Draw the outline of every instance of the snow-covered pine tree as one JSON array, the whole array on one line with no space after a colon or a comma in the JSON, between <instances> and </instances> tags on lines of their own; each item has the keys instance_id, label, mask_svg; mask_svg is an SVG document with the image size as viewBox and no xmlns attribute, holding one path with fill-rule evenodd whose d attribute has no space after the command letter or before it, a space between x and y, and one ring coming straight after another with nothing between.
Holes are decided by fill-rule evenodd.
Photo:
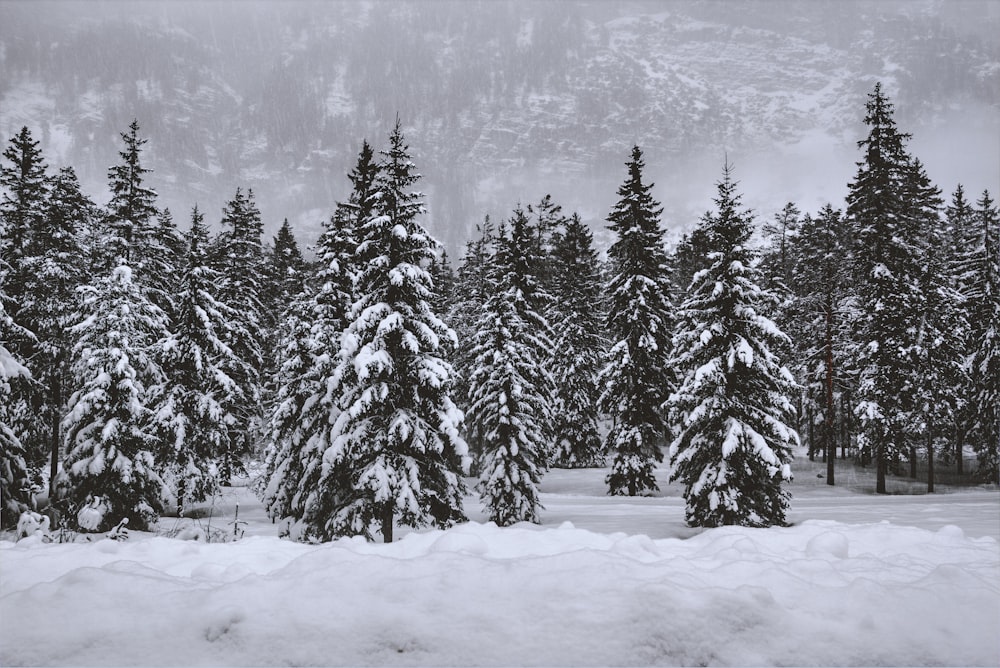
<instances>
[{"instance_id":1,"label":"snow-covered pine tree","mask_svg":"<svg viewBox=\"0 0 1000 668\"><path fill-rule=\"evenodd\" d=\"M84 319L70 329L78 338L74 351L75 391L69 401L69 411L63 423L67 453L64 468L71 500L80 507L91 497L104 496L109 507L101 530L106 530L123 517L128 517L130 529L146 530L162 508L163 483L154 460L158 441L153 434L148 388L160 379L160 371L150 352L154 344L166 336L165 315L146 296L140 285L134 280L130 266L122 260L108 276L85 288Z\"/></svg>"},{"instance_id":2,"label":"snow-covered pine tree","mask_svg":"<svg viewBox=\"0 0 1000 668\"><path fill-rule=\"evenodd\" d=\"M893 116L893 106L884 94L879 83L867 100L865 122L869 129L869 136L858 144L865 151L847 197L847 217L853 229L855 274L862 320L858 323L857 360L860 369L857 412L860 424L859 446L870 451L876 462L876 493L886 493L886 477L890 464L897 461L906 450L915 393L919 381L916 360L912 354L926 305L920 282L924 254L922 218L910 214L906 197L913 162L904 147L909 135L898 132Z\"/></svg>"},{"instance_id":3,"label":"snow-covered pine tree","mask_svg":"<svg viewBox=\"0 0 1000 668\"><path fill-rule=\"evenodd\" d=\"M552 380L544 365L551 355L552 344L547 334L549 328L532 299L538 288L530 263L536 243L531 225L524 211L518 207L511 218L509 231L503 226L496 241L496 254L492 264L491 288L483 308L472 352L475 361L469 383L469 423L472 431L481 439L483 448L478 487L484 507L491 521L503 527L521 521L538 522L540 505L537 486L550 458L548 442L552 431L551 403L553 394Z\"/></svg>"},{"instance_id":4,"label":"snow-covered pine tree","mask_svg":"<svg viewBox=\"0 0 1000 668\"><path fill-rule=\"evenodd\" d=\"M827 463L826 484L835 485L837 394L846 382L841 364L845 356L846 323L843 314L843 301L847 296L847 288L850 282L845 259L849 257L847 230L841 213L828 204L814 217L805 215L790 253L793 260L789 283L796 287L793 311L799 316L797 352L802 362L801 371L804 381L820 408L821 425L816 444L824 450Z\"/></svg>"},{"instance_id":5,"label":"snow-covered pine tree","mask_svg":"<svg viewBox=\"0 0 1000 668\"><path fill-rule=\"evenodd\" d=\"M227 483L235 473L244 471L241 457L251 452L263 418L261 374L266 367L265 349L267 342L261 284L267 275L267 267L261 242L263 227L259 210L256 205L252 190L237 189L235 195L224 207L220 234L213 242L210 251L210 266L222 276L217 296L218 300L233 310L239 316L232 322L225 342L240 362L239 368L233 378L240 390L238 403L234 409L235 420L230 426L229 449L220 456L222 483Z\"/></svg>"},{"instance_id":6,"label":"snow-covered pine tree","mask_svg":"<svg viewBox=\"0 0 1000 668\"><path fill-rule=\"evenodd\" d=\"M600 392L598 378L606 354L607 342L603 335L604 316L602 279L597 254L593 246L593 235L577 214L572 214L554 234L552 256L556 320L553 329L557 333L552 360L552 375L556 389L554 416L555 451L552 462L558 467L587 467L604 465L604 455L597 423Z\"/></svg>"},{"instance_id":7,"label":"snow-covered pine tree","mask_svg":"<svg viewBox=\"0 0 1000 668\"><path fill-rule=\"evenodd\" d=\"M30 352L34 377L37 382L33 403L38 420L47 427L47 434L36 434L39 444L48 443L48 448L39 448L38 460L30 462L40 467L45 451L49 454L50 490L56 479L62 442L60 425L64 414L74 339L69 329L79 309L78 288L86 282L85 254L80 242L81 232L89 227L95 214L95 206L81 191L75 174L71 168L63 168L52 181L44 216L37 221L20 262L23 293L18 321L36 335Z\"/></svg>"},{"instance_id":8,"label":"snow-covered pine tree","mask_svg":"<svg viewBox=\"0 0 1000 668\"><path fill-rule=\"evenodd\" d=\"M608 329L612 344L600 377L602 391L600 405L613 418L613 426L607 437L605 449L616 452L612 470L607 479L610 494L632 496L657 489L653 471L656 462L662 461L664 440L667 435L662 406L668 395L674 380L669 364L671 328L673 323L669 273L660 222L662 209L650 194L653 184L644 184L642 151L635 145L627 166L628 176L618 191L620 199L609 216L610 228L618 237L608 252L612 275L607 290L609 300Z\"/></svg>"},{"instance_id":9,"label":"snow-covered pine tree","mask_svg":"<svg viewBox=\"0 0 1000 668\"><path fill-rule=\"evenodd\" d=\"M981 332L978 345L972 358L972 373L978 388L974 399L980 415L981 435L977 446L978 464L977 477L995 483L1000 482L1000 212L987 190L976 204L976 223L982 229L983 246L982 261L979 266L979 277L976 282L979 287L972 292L974 303L974 316L981 325Z\"/></svg>"},{"instance_id":10,"label":"snow-covered pine tree","mask_svg":"<svg viewBox=\"0 0 1000 668\"><path fill-rule=\"evenodd\" d=\"M31 378L29 371L16 356L14 351L7 348L5 342L13 340L16 332L19 337L30 337L30 333L17 326L6 310L7 299L2 278L5 269L0 256L0 527L6 528L15 525L21 512L29 509L31 503L29 478L25 460L24 447L13 427L15 421L12 413L15 403L12 399L12 383L19 379Z\"/></svg>"},{"instance_id":11,"label":"snow-covered pine tree","mask_svg":"<svg viewBox=\"0 0 1000 668\"><path fill-rule=\"evenodd\" d=\"M323 454L332 443L332 429L340 412L337 379L341 335L350 322L349 314L354 301L355 257L358 229L372 214L378 169L371 146L364 141L354 170L348 176L352 184L351 194L346 203L339 203L317 244L318 272L305 289L294 301L286 313L282 328L278 395L268 423L273 443L268 465L269 481L264 494L265 505L271 518L289 518L296 522L303 520L310 508L314 508L310 518L314 525L305 527L307 535L326 536L326 522L335 511L332 504L338 490L325 491L319 484L323 469Z\"/></svg>"},{"instance_id":12,"label":"snow-covered pine tree","mask_svg":"<svg viewBox=\"0 0 1000 668\"><path fill-rule=\"evenodd\" d=\"M394 525L446 527L465 518L461 507L464 488L460 469L468 448L458 433L463 417L451 399L453 368L443 359L448 347L455 345L455 334L430 307L431 279L423 267L438 245L417 219L425 211L420 194L412 189L417 179L397 118L376 179L374 210L359 228L357 298L351 309L351 322L343 337L335 391L342 394L342 410L334 426L334 442L324 454L323 488L326 502L310 509L312 527L322 539L337 535L364 535L370 538L377 527L386 543L392 541Z\"/></svg>"},{"instance_id":13,"label":"snow-covered pine tree","mask_svg":"<svg viewBox=\"0 0 1000 668\"><path fill-rule=\"evenodd\" d=\"M158 454L158 464L165 480L174 493L179 514L186 504L203 500L216 491L220 485L218 459L230 449L231 428L236 419L234 412L241 390L233 378L245 374L241 367L242 363L225 342L230 338L231 323L238 322L238 315L232 308L216 299L212 292L221 279L209 265L207 253L209 237L202 213L194 207L184 267L174 300L174 318L169 336L159 343L163 380L152 391L153 419L161 434L163 451Z\"/></svg>"},{"instance_id":14,"label":"snow-covered pine tree","mask_svg":"<svg viewBox=\"0 0 1000 668\"><path fill-rule=\"evenodd\" d=\"M104 266L109 271L117 265L120 259L124 259L128 265L136 270L136 278L152 289L151 295L158 305L165 299L165 277L156 275L153 268L146 266L155 253L156 236L154 230L157 224L156 192L145 185L145 177L152 171L142 166L141 153L148 140L139 137L139 123L134 119L127 131L120 134L125 146L119 153L121 162L108 169L109 188L113 196L107 205L106 236L103 246L104 252Z\"/></svg>"},{"instance_id":15,"label":"snow-covered pine tree","mask_svg":"<svg viewBox=\"0 0 1000 668\"><path fill-rule=\"evenodd\" d=\"M273 314L270 320L276 323L280 318L280 314L293 298L301 291L302 283L305 278L306 264L286 217L273 240L273 251L271 255L271 268L270 275L274 283L268 291L268 310Z\"/></svg>"},{"instance_id":16,"label":"snow-covered pine tree","mask_svg":"<svg viewBox=\"0 0 1000 668\"><path fill-rule=\"evenodd\" d=\"M16 270L16 265L25 250L33 230L39 227L45 214L45 203L48 196L49 178L46 172L47 166L36 141L27 127L22 127L19 133L10 139L8 147L3 151L3 158L7 161L0 165L0 185L3 189L3 195L0 201L0 254L7 262L10 270ZM19 296L11 293L11 298Z\"/></svg>"},{"instance_id":17,"label":"snow-covered pine tree","mask_svg":"<svg viewBox=\"0 0 1000 668\"><path fill-rule=\"evenodd\" d=\"M975 300L977 270L984 256L982 239L976 224L974 206L966 199L963 186L959 184L953 193L951 201L945 209L948 237L946 242L948 270L954 278L962 300L962 307L967 325L962 348L966 361L970 361L979 342L977 335L981 322L972 311ZM976 392L971 363L967 363L960 380L966 386L956 392L959 398L954 411L950 417L953 427L953 452L945 452L947 459L954 458L957 475L964 475L964 449L971 436L974 441L979 414L974 396Z\"/></svg>"},{"instance_id":18,"label":"snow-covered pine tree","mask_svg":"<svg viewBox=\"0 0 1000 668\"><path fill-rule=\"evenodd\" d=\"M673 363L681 376L679 388L669 397L670 419L677 435L670 447L671 478L685 484L686 520L690 526L783 526L789 497L781 483L790 479L791 446L799 440L789 422L795 410L790 399L797 389L791 375L771 351L786 338L766 315L778 303L775 294L763 287L764 277L756 267L757 253L748 247L753 230L751 212L741 209L740 198L727 164L715 201L717 210L701 219L710 248L705 268L696 274L680 310L673 342Z\"/></svg>"}]
</instances>

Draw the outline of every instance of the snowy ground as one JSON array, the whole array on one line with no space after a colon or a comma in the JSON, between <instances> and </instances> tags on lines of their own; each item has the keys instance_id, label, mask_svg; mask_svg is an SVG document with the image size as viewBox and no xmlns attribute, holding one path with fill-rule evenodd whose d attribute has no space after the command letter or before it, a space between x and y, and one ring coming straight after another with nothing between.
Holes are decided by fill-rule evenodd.
<instances>
[{"instance_id":1,"label":"snowy ground","mask_svg":"<svg viewBox=\"0 0 1000 668\"><path fill-rule=\"evenodd\" d=\"M246 488L229 490L215 505L213 527L226 529L239 501L246 537L235 543L204 543L133 533L130 541L43 545L39 540L0 541L0 665L604 665L1000 665L1000 495L995 488L942 488L941 494L877 497L865 493L871 482L866 473L839 466L843 487L829 488L816 475L822 468L798 459L790 528L693 530L684 526L681 491L665 484L662 496L642 500L605 497L602 470L551 471L543 482L544 525L499 529L483 522L476 498L466 504L474 522L450 530L410 533L390 546L350 539L313 547L275 538L282 527L271 524ZM162 519L161 530L198 526L191 520ZM893 481L899 491L921 489L917 484Z\"/></svg>"}]
</instances>

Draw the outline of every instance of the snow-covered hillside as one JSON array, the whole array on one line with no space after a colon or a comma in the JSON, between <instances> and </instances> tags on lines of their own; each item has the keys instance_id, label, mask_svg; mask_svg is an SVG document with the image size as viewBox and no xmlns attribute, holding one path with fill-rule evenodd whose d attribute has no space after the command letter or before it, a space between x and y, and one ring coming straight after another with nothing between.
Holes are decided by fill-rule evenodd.
<instances>
[{"instance_id":1,"label":"snow-covered hillside","mask_svg":"<svg viewBox=\"0 0 1000 668\"><path fill-rule=\"evenodd\" d=\"M871 483L862 470L852 479L845 463L840 487L829 489L814 474L820 466L801 461L789 528L693 530L683 526L683 501L669 485L660 496L634 499L604 496L604 468L550 472L543 484L543 526L519 525L505 529L473 521L450 530L411 533L390 546L345 539L322 545L305 545L276 538L282 527L270 524L246 487L232 489L216 502L215 527L229 532L237 501L247 534L239 542L209 543L133 533L130 541L43 545L36 539L0 542L0 662L4 665L747 665L996 665L1000 660L996 631L1000 624L1000 500L995 489L951 490L939 495L875 497L861 492ZM207 528L210 521L162 519L162 530ZM470 496L466 506L476 521L476 501Z\"/></svg>"},{"instance_id":2,"label":"snow-covered hillside","mask_svg":"<svg viewBox=\"0 0 1000 668\"><path fill-rule=\"evenodd\" d=\"M120 3L5 3L0 6L0 134L7 137L28 124L55 165L73 164L92 192L104 187L106 166L115 162L118 134L136 117L149 138L149 165L164 204L184 212L196 202L212 216L238 185L255 188L267 225L273 230L286 215L310 237L348 187L343 177L362 138L381 137L400 113L429 194L432 231L455 248L487 212L503 216L516 201L536 201L547 192L594 224L604 217L613 197L615 175L633 142L644 146L668 213L668 227L685 227L704 209L725 151L741 166L751 203L768 215L792 199L810 208L840 197L852 170L865 96L878 79L897 102L902 126L930 140L918 154L946 192L961 179L972 193L995 184L995 160L964 148L995 144L1000 132L996 117L1000 51L991 24L1000 28L1000 18L987 4L926 2L596 3L473 2L383 3L139 3L123 12Z\"/></svg>"}]
</instances>

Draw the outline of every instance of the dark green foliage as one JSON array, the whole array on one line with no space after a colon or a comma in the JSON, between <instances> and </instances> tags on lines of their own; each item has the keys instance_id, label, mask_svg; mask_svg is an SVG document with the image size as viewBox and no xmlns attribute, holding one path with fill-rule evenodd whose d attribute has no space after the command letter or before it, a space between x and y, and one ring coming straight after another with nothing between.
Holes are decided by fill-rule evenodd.
<instances>
[{"instance_id":1,"label":"dark green foliage","mask_svg":"<svg viewBox=\"0 0 1000 668\"><path fill-rule=\"evenodd\" d=\"M618 236L608 253L611 266L611 279L607 290L609 297L608 330L613 343L600 378L603 392L599 404L614 420L605 447L615 452L613 468L607 479L610 494L627 494L631 496L658 489L653 474L654 463L661 461L666 429L662 407L673 383L673 376L668 363L673 312L670 296L669 273L660 224L661 206L649 195L653 185L642 183L643 160L641 150L636 146L627 165L628 176L618 191L620 199L609 216L610 228Z\"/></svg>"},{"instance_id":2,"label":"dark green foliage","mask_svg":"<svg viewBox=\"0 0 1000 668\"><path fill-rule=\"evenodd\" d=\"M787 424L794 413L790 398L796 387L790 375L771 351L786 338L766 315L778 304L774 293L762 288L763 276L755 267L756 253L747 246L753 230L751 213L740 209L740 199L727 166L723 180L718 184L717 213L706 215L702 222L709 248L704 270L698 272L679 311L672 361L682 378L678 389L669 399L671 420L677 436L670 448L672 478L685 484L686 520L691 526L767 526L784 524L788 495L781 483L790 479L791 446L798 442L794 430Z\"/></svg>"}]
</instances>

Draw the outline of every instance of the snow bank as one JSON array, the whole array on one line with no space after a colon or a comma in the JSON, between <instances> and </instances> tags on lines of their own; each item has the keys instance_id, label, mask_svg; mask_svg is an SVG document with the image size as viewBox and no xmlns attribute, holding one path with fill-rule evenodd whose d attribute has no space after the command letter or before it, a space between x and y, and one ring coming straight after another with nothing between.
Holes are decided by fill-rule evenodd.
<instances>
[{"instance_id":1,"label":"snow bank","mask_svg":"<svg viewBox=\"0 0 1000 668\"><path fill-rule=\"evenodd\" d=\"M0 543L0 665L605 665L1000 665L1000 547L993 537L970 538L954 525L935 531L884 524L849 525L831 521L810 521L788 529L714 528L687 539L592 533L567 524L554 528L469 523L444 532L411 533L389 546L347 539L316 547L260 536L227 545L154 538L81 544Z\"/></svg>"}]
</instances>

